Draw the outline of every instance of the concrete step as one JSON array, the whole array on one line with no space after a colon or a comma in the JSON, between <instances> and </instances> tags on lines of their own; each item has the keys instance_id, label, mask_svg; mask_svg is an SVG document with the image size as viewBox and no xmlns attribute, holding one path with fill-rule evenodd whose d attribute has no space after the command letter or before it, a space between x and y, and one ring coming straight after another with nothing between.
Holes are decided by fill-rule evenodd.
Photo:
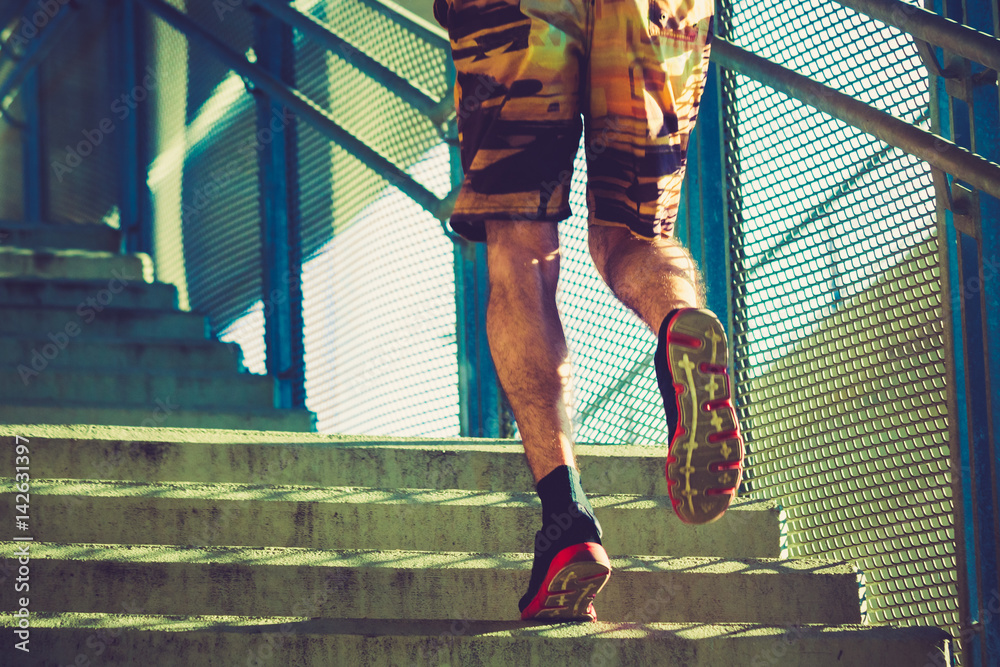
<instances>
[{"instance_id":1,"label":"concrete step","mask_svg":"<svg viewBox=\"0 0 1000 667\"><path fill-rule=\"evenodd\" d=\"M495 553L531 551L542 509L535 493L485 492L450 490L388 489L224 484L115 482L73 479L45 480L34 478L30 489L37 502L32 507L32 536L46 542L99 542L119 544L276 546L316 549L360 549L476 551ZM779 558L779 510L773 501L737 501L723 520L704 526L686 526L675 520L668 498L593 494L589 496L604 530L604 542L614 553L672 556L710 556L728 558ZM14 496L8 493L10 516L14 514Z\"/></svg>"},{"instance_id":2,"label":"concrete step","mask_svg":"<svg viewBox=\"0 0 1000 667\"><path fill-rule=\"evenodd\" d=\"M85 368L48 368L38 373L23 366L8 366L0 369L0 377L7 381L0 383L0 402L11 400L24 400L116 406L140 406L153 404L158 400L175 403L181 407L212 405L216 407L249 409L274 407L274 381L272 377L236 372L200 372L189 369L157 370L137 369L117 369L110 371L99 367Z\"/></svg>"},{"instance_id":3,"label":"concrete step","mask_svg":"<svg viewBox=\"0 0 1000 667\"><path fill-rule=\"evenodd\" d=\"M76 340L97 337L113 337L146 340L206 339L209 334L205 317L193 313L151 309L135 311L106 308L99 310L88 306L83 309L40 306L0 306L0 333L20 337L51 337L62 348Z\"/></svg>"},{"instance_id":4,"label":"concrete step","mask_svg":"<svg viewBox=\"0 0 1000 667\"><path fill-rule=\"evenodd\" d=\"M39 455L32 469L34 477L100 479L149 482L172 481L387 488L446 489L494 491L531 491L534 487L520 444L506 440L465 439L461 440L419 439L216 430L163 428L151 429L107 426L19 426L33 421L12 419L0 426L0 434L31 436ZM623 494L660 497L668 495L664 475L665 449L661 447L578 445L577 454L585 489L592 494ZM122 463L111 475L97 472L106 458L122 458ZM172 420L162 425L175 426Z\"/></svg>"},{"instance_id":5,"label":"concrete step","mask_svg":"<svg viewBox=\"0 0 1000 667\"><path fill-rule=\"evenodd\" d=\"M334 593L311 613L313 617L404 619L474 618L486 621L517 619L517 601L528 584L532 555L521 553L488 554L461 552L383 551L337 551L268 547L179 547L147 545L65 544L34 542L30 546L31 581L55 582L59 585L32 587L31 611L115 613L139 595L147 612L170 615L241 615L292 616L304 596L333 587ZM805 559L783 560L767 559L671 558L646 556L612 558L613 574L599 597L598 618L608 621L624 621L637 607L648 610L648 622L751 623L776 624L823 623L860 623L858 571L850 564ZM7 542L0 549L8 566L15 565L15 543ZM8 597L2 604L11 611L14 602Z\"/></svg>"},{"instance_id":6,"label":"concrete step","mask_svg":"<svg viewBox=\"0 0 1000 667\"><path fill-rule=\"evenodd\" d=\"M0 366L21 365L33 368L44 366L48 368L97 367L108 370L141 368L154 370L175 369L196 369L207 372L244 371L242 352L239 345L211 340L139 341L117 338L78 338L61 350L52 339L45 337L21 338L9 335L0 335Z\"/></svg>"},{"instance_id":7,"label":"concrete step","mask_svg":"<svg viewBox=\"0 0 1000 667\"><path fill-rule=\"evenodd\" d=\"M81 308L95 307L168 310L177 308L177 291L174 285L163 283L149 283L136 280L123 283L113 283L109 280L76 280L33 278L0 278L0 304L7 306L26 305Z\"/></svg>"},{"instance_id":8,"label":"concrete step","mask_svg":"<svg viewBox=\"0 0 1000 667\"><path fill-rule=\"evenodd\" d=\"M256 408L251 410L214 407L210 405L190 406L154 402L143 407L101 406L82 404L20 401L8 400L0 404L0 424L30 424L31 426L0 427L18 429L21 435L70 425L75 429L93 428L103 432L106 428L151 427L166 423L177 429L191 429L198 430L207 428L240 429L254 429L248 432L255 433L263 429L272 432L294 433L290 436L315 431L315 414L309 411L297 409ZM91 472L90 477L102 477L101 470L113 475L118 465L109 465L109 461L117 461L114 454L104 451L101 458L90 460L87 466ZM62 477L74 477L73 472ZM125 468L132 467L122 462Z\"/></svg>"},{"instance_id":9,"label":"concrete step","mask_svg":"<svg viewBox=\"0 0 1000 667\"><path fill-rule=\"evenodd\" d=\"M916 667L951 664L951 648L945 631L927 627L900 628L847 625L836 628L803 624L791 626L733 624L657 623L640 620L630 623L569 623L545 625L513 621L435 620L308 619L313 599L311 592L300 589L303 613L299 616L275 618L220 616L170 617L137 612L113 614L31 613L30 655L46 660L45 664L125 664L169 667L285 664L303 666L362 665L366 667L468 665L507 667L514 665L582 665L592 667L663 665L694 667L746 666L751 667L852 667L867 665L886 667ZM14 628L18 619L6 614L0 620L0 649L6 655L16 655ZM142 608L142 597L136 596L131 608Z\"/></svg>"},{"instance_id":10,"label":"concrete step","mask_svg":"<svg viewBox=\"0 0 1000 667\"><path fill-rule=\"evenodd\" d=\"M105 281L109 290L117 290L121 284L136 281L152 282L152 261L147 254L137 253L125 255L114 252L73 249L35 249L0 246L0 278L32 277L58 279L101 280Z\"/></svg>"},{"instance_id":11,"label":"concrete step","mask_svg":"<svg viewBox=\"0 0 1000 667\"><path fill-rule=\"evenodd\" d=\"M591 667L650 665L781 667L837 667L871 665L883 667L916 667L952 663L947 633L936 628L918 627L898 628L849 625L834 628L803 624L794 626L680 623L651 623L638 618L632 623L571 623L544 625L512 621L446 620L399 621L364 619L308 619L313 600L310 591L298 590L303 600L299 616L276 618L220 616L170 617L137 612L113 614L31 613L30 655L51 664L125 664L170 667L284 664L302 666L363 665L367 667L465 665L508 667L515 665L583 665ZM17 655L14 616L0 616L0 650L6 656ZM132 609L142 608L142 597L136 596Z\"/></svg>"},{"instance_id":12,"label":"concrete step","mask_svg":"<svg viewBox=\"0 0 1000 667\"><path fill-rule=\"evenodd\" d=\"M105 224L53 223L31 223L8 221L0 221L0 246L10 246L26 248L55 248L113 252L118 252L120 248L120 231Z\"/></svg>"}]
</instances>

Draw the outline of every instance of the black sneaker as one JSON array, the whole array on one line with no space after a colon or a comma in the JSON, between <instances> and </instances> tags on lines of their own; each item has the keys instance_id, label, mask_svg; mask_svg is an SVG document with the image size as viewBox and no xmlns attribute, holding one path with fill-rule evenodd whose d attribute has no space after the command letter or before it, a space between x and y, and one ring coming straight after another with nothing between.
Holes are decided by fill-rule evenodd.
<instances>
[{"instance_id":1,"label":"black sneaker","mask_svg":"<svg viewBox=\"0 0 1000 667\"><path fill-rule=\"evenodd\" d=\"M660 391L663 397L670 438L666 468L669 495L675 511L684 523L705 524L720 518L733 501L741 479L744 448L731 398L731 385L727 370L728 348L724 329L714 314L706 309L685 308L674 311L661 327L655 359L655 368Z\"/></svg>"},{"instance_id":2,"label":"black sneaker","mask_svg":"<svg viewBox=\"0 0 1000 667\"><path fill-rule=\"evenodd\" d=\"M528 592L519 603L522 620L540 620L556 622L569 621L597 621L593 601L608 580L611 570L608 555L601 544L594 542L585 542L563 548L546 564L547 558L536 550L531 579Z\"/></svg>"}]
</instances>

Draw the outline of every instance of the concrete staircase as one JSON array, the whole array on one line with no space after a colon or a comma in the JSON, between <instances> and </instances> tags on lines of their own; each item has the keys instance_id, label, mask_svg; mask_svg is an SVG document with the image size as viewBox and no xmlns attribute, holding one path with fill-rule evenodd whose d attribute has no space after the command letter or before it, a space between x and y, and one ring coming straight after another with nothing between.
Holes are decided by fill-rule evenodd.
<instances>
[{"instance_id":1,"label":"concrete staircase","mask_svg":"<svg viewBox=\"0 0 1000 667\"><path fill-rule=\"evenodd\" d=\"M540 511L519 445L507 442L390 440L267 432L82 426L1 426L0 443L10 452L18 435L26 437L31 474L28 531L14 532L30 538L29 655L15 649L17 615L3 613L0 648L6 664L73 665L466 665L903 666L951 664L946 632L937 629L862 626L858 572L848 563L781 559L781 515L774 503L739 501L719 523L689 527L675 519L665 496L662 450L640 447L578 447L582 476L604 529L614 571L597 603L599 623L549 625L518 622L516 604L527 583ZM26 543L3 543L3 610L17 612L12 581L19 566L14 551ZM19 513L13 492L3 495L8 517ZM14 461L11 455L1 481L11 488Z\"/></svg>"},{"instance_id":2,"label":"concrete staircase","mask_svg":"<svg viewBox=\"0 0 1000 667\"><path fill-rule=\"evenodd\" d=\"M275 410L273 379L246 373L238 346L209 339L204 316L178 310L176 289L168 284L151 282L152 268L148 255L120 255L118 231L103 225L34 225L0 222L0 365L5 381L0 384L0 423L110 424L185 427L244 428L290 431L314 431L313 414L303 410Z\"/></svg>"}]
</instances>

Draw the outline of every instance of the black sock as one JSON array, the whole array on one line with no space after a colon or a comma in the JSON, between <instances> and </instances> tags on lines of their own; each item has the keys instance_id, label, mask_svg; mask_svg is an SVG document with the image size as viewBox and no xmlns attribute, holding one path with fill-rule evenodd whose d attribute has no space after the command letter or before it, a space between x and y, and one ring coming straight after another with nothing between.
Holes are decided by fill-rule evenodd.
<instances>
[{"instance_id":1,"label":"black sock","mask_svg":"<svg viewBox=\"0 0 1000 667\"><path fill-rule=\"evenodd\" d=\"M658 386L663 399L666 419L668 426L669 437L673 439L678 423L678 415L676 403L676 395L673 385L673 378L670 372L666 354L666 343L667 325L679 309L675 309L668 313L661 324L658 336L658 343L654 358L654 364Z\"/></svg>"},{"instance_id":2,"label":"black sock","mask_svg":"<svg viewBox=\"0 0 1000 667\"><path fill-rule=\"evenodd\" d=\"M536 484L536 490L542 502L543 516L542 528L535 536L535 555L528 591L520 600L519 607L521 612L528 606L540 587L551 562L559 551L570 546L587 542L601 543L602 529L582 488L579 473L575 468L566 465L556 468Z\"/></svg>"},{"instance_id":3,"label":"black sock","mask_svg":"<svg viewBox=\"0 0 1000 667\"><path fill-rule=\"evenodd\" d=\"M559 533L567 533L573 536L580 534L589 538L593 532L599 540L601 529L593 510L583 490L578 470L572 467L563 465L554 470L536 484L536 490L542 503L543 519L543 530L550 541L561 543L565 541L556 535L556 529L546 530L553 526L559 529Z\"/></svg>"}]
</instances>

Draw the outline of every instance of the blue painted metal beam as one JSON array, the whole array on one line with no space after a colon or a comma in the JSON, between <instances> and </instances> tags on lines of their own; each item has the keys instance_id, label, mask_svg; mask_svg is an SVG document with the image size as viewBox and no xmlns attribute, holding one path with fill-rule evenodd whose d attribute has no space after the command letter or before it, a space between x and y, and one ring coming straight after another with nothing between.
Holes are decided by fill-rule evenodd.
<instances>
[{"instance_id":1,"label":"blue painted metal beam","mask_svg":"<svg viewBox=\"0 0 1000 667\"><path fill-rule=\"evenodd\" d=\"M504 400L489 347L486 326L486 317L489 295L489 289L486 244L468 242L456 234L449 234L454 242L454 268L455 280L460 434L464 437L479 437L494 438L507 436L502 431L503 424ZM450 147L451 179L453 190L459 187L463 179L459 148L456 141ZM453 62L449 57L447 74L452 82L456 75ZM449 135L457 136L456 121L453 117L449 124Z\"/></svg>"},{"instance_id":2,"label":"blue painted metal beam","mask_svg":"<svg viewBox=\"0 0 1000 667\"><path fill-rule=\"evenodd\" d=\"M975 413L972 445L974 449L978 513L979 551L984 664L1000 664L1000 624L996 615L1000 608L1000 445L997 441L1000 429L1000 291L996 285L1000 268L1000 199L980 191L970 204L979 221L978 238L963 244L969 246L970 260L975 260L966 274L978 278L979 289L969 296L968 302L978 301L978 321L967 318L969 345L970 378L978 392L970 397ZM1000 163L1000 95L995 82L996 70L988 77L984 67L971 62L967 87L971 116L971 148L993 163ZM996 35L1000 21L1000 8L995 0L965 0L965 23L979 32ZM994 60L1000 62L1000 49L992 49ZM974 350L972 346L977 341L980 349Z\"/></svg>"},{"instance_id":3,"label":"blue painted metal beam","mask_svg":"<svg viewBox=\"0 0 1000 667\"><path fill-rule=\"evenodd\" d=\"M456 286L460 424L460 434L464 437L477 437L494 438L501 437L500 424L501 395L486 333L486 313L489 296L488 277L485 244L456 240L454 249Z\"/></svg>"},{"instance_id":4,"label":"blue painted metal beam","mask_svg":"<svg viewBox=\"0 0 1000 667\"><path fill-rule=\"evenodd\" d=\"M960 635L964 664L979 667L1000 664L1000 624L996 623L1000 604L1000 490L1000 447L997 443L1000 359L1000 297L995 287L1000 265L1000 200L957 178L935 173L944 284L944 311L948 344L949 393L959 597ZM995 163L999 162L1000 100L992 74L979 65L945 52L937 58L945 67L938 71L932 62L932 99L935 127L943 136ZM940 14L985 33L997 34L998 8L993 0L935 0L933 9Z\"/></svg>"},{"instance_id":5,"label":"blue painted metal beam","mask_svg":"<svg viewBox=\"0 0 1000 667\"><path fill-rule=\"evenodd\" d=\"M23 178L23 216L26 222L38 223L45 219L47 212L46 200L47 184L47 170L43 160L44 137L43 133L42 110L39 87L39 74L37 67L25 76L21 91L21 101L25 116L25 125L22 132L23 160L24 165Z\"/></svg>"},{"instance_id":6,"label":"blue painted metal beam","mask_svg":"<svg viewBox=\"0 0 1000 667\"><path fill-rule=\"evenodd\" d=\"M706 284L706 304L732 332L730 323L734 310L731 290L732 278L728 222L728 213L724 158L725 150L722 123L722 101L720 75L717 66L713 63L709 67L708 80L700 102L698 118L689 155L687 180L689 213L692 229L697 231L691 235L691 250L699 262Z\"/></svg>"},{"instance_id":7,"label":"blue painted metal beam","mask_svg":"<svg viewBox=\"0 0 1000 667\"><path fill-rule=\"evenodd\" d=\"M116 138L118 155L118 199L123 251L153 253L152 206L147 182L148 164L148 120L146 106L141 106L123 118L121 130ZM144 89L149 93L156 81L146 67L144 25L132 2L120 2L115 9L115 19L120 36L112 49L112 64L118 71L121 91Z\"/></svg>"},{"instance_id":8,"label":"blue painted metal beam","mask_svg":"<svg viewBox=\"0 0 1000 667\"><path fill-rule=\"evenodd\" d=\"M275 377L275 406L283 408L305 408L305 370L301 278L301 235L298 205L296 121L280 101L256 90L259 137L265 133L271 140L262 144L259 156L261 229L262 237L262 285L265 322L266 365L269 376ZM294 86L294 50L292 29L271 15L259 14L255 17L254 49L261 67L287 85ZM275 127L275 119L280 119L279 127Z\"/></svg>"}]
</instances>

